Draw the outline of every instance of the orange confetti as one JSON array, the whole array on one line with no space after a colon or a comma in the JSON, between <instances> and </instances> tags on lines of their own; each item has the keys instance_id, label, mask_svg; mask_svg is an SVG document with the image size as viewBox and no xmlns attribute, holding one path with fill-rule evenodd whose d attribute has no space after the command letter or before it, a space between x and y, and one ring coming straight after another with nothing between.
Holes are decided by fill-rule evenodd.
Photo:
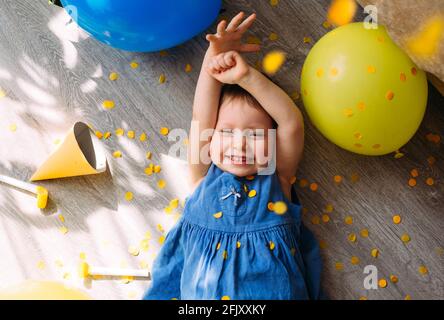
<instances>
[{"instance_id":1,"label":"orange confetti","mask_svg":"<svg viewBox=\"0 0 444 320\"><path fill-rule=\"evenodd\" d=\"M427 178L426 180L426 184L430 186L433 186L434 184L435 183L433 178Z\"/></svg>"},{"instance_id":2,"label":"orange confetti","mask_svg":"<svg viewBox=\"0 0 444 320\"><path fill-rule=\"evenodd\" d=\"M311 183L310 186L310 190L314 192L318 190L318 185L315 183Z\"/></svg>"},{"instance_id":3,"label":"orange confetti","mask_svg":"<svg viewBox=\"0 0 444 320\"><path fill-rule=\"evenodd\" d=\"M333 1L329 9L327 18L328 22L336 26L341 26L350 23L353 19L356 13L357 7L355 0L333 0Z\"/></svg>"},{"instance_id":4,"label":"orange confetti","mask_svg":"<svg viewBox=\"0 0 444 320\"><path fill-rule=\"evenodd\" d=\"M390 101L393 100L395 95L393 91L388 91L386 94L386 99Z\"/></svg>"},{"instance_id":5,"label":"orange confetti","mask_svg":"<svg viewBox=\"0 0 444 320\"><path fill-rule=\"evenodd\" d=\"M410 179L409 179L408 183L410 187L414 187L418 184L417 183L416 179L412 178Z\"/></svg>"},{"instance_id":6,"label":"orange confetti","mask_svg":"<svg viewBox=\"0 0 444 320\"><path fill-rule=\"evenodd\" d=\"M342 176L338 175L335 175L334 178L334 182L338 184L342 182Z\"/></svg>"},{"instance_id":7,"label":"orange confetti","mask_svg":"<svg viewBox=\"0 0 444 320\"><path fill-rule=\"evenodd\" d=\"M417 169L412 169L410 172L411 176L414 178L418 177L419 175L419 173Z\"/></svg>"}]
</instances>

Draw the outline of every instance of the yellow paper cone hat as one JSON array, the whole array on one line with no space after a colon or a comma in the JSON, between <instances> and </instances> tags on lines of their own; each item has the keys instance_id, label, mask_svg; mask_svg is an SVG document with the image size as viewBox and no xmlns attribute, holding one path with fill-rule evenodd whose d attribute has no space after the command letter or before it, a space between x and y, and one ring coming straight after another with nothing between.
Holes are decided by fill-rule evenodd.
<instances>
[{"instance_id":1,"label":"yellow paper cone hat","mask_svg":"<svg viewBox=\"0 0 444 320\"><path fill-rule=\"evenodd\" d=\"M53 152L31 177L31 181L60 178L101 173L106 170L106 157L100 142L90 128L85 124L81 122L76 122L63 141Z\"/></svg>"}]
</instances>

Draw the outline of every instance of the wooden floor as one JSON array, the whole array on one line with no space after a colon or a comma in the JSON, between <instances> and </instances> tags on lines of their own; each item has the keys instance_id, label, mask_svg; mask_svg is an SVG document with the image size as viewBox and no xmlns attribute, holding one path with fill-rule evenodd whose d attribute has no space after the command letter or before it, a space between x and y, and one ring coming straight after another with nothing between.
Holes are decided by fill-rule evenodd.
<instances>
[{"instance_id":1,"label":"wooden floor","mask_svg":"<svg viewBox=\"0 0 444 320\"><path fill-rule=\"evenodd\" d=\"M183 176L183 165L166 155L173 142L159 134L160 127L189 129L193 94L206 45L203 34L163 55L156 53L132 53L116 50L100 43L77 29L63 10L43 0L6 1L0 4L0 86L7 93L0 101L0 173L27 180L75 122L80 120L103 132L110 131L113 135L104 141L109 165L106 173L94 176L55 180L42 183L52 193L49 208L44 211L37 210L33 197L0 184L0 288L27 279L58 280L82 288L96 299L139 299L150 281L95 280L84 284L77 276L77 265L84 256L90 264L108 266L149 267L160 247L159 239L174 223L179 213L166 214L163 210L174 197L182 197L186 190L179 177ZM383 157L364 157L342 150L330 143L315 130L306 116L306 147L298 178L317 183L320 188L315 192L298 184L297 191L305 209L303 220L321 241L324 266L323 285L331 299L404 299L407 295L414 299L444 299L444 155L442 142L435 143L426 138L430 132L444 137L444 99L431 87L426 118L415 136L402 150L405 156L397 160L391 155ZM224 2L223 17L230 17L240 10L258 13L258 20L251 32L262 41L264 52L248 56L251 63L261 60L263 53L279 47L288 54L288 61L273 79L290 94L298 91L302 65L313 43L328 31L323 26L329 0L282 1L274 8L265 0L230 0ZM365 265L376 265L380 277L388 280L387 288L364 290ZM153 152L152 162L162 166L162 172L146 177L143 169L151 162L144 157L147 151ZM116 128L136 131L136 139L115 136ZM410 171L415 168L419 171L418 184L413 188L408 186ZM107 99L115 100L116 107L105 111L100 104ZM157 179L165 179L168 185L162 190L157 187ZM108 79L109 72L117 72L120 76L116 82ZM140 253L136 256L129 253L130 246L140 247ZM396 213L403 218L397 226L391 220ZM344 176L343 182L337 185L333 180L334 175ZM403 234L408 234L412 240L405 244L400 239ZM278 41L269 41L270 32L278 33ZM122 158L113 158L112 153L118 149L123 153ZM425 180L431 176L436 182L433 186L426 185ZM349 242L348 237L352 232L358 236L356 242ZM148 135L147 142L137 139L143 131ZM370 256L373 248L380 250L377 258ZM124 198L129 190L134 196L130 202ZM395 285L388 279L395 274L399 280ZM131 60L140 64L135 70L130 67ZM370 234L365 238L359 234L365 228ZM161 85L158 80L162 73L167 81ZM184 72L187 63L192 65L192 72ZM421 265L429 270L424 275L419 272ZM437 161L431 165L427 161L432 155ZM359 263L351 264L352 257L359 257ZM312 37L312 43L304 43L304 37ZM344 223L348 216L352 217L353 224Z\"/></svg>"}]
</instances>

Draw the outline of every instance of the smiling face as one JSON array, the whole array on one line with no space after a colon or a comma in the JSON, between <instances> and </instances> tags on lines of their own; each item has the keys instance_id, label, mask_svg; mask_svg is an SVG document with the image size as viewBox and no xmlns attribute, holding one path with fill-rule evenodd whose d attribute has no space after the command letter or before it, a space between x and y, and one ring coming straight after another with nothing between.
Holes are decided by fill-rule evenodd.
<instances>
[{"instance_id":1,"label":"smiling face","mask_svg":"<svg viewBox=\"0 0 444 320\"><path fill-rule=\"evenodd\" d=\"M256 174L259 168L263 168L267 166L269 144L268 139L269 133L269 129L273 129L273 120L263 108L242 96L236 96L223 99L219 110L217 122L210 146L210 154L212 162L222 170L229 172L237 176L242 177Z\"/></svg>"}]
</instances>

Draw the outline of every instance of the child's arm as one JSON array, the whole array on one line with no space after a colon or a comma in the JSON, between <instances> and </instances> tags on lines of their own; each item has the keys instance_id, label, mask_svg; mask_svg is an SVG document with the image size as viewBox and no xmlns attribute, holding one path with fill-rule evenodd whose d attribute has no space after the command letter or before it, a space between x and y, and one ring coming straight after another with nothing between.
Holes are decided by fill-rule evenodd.
<instances>
[{"instance_id":1,"label":"child's arm","mask_svg":"<svg viewBox=\"0 0 444 320\"><path fill-rule=\"evenodd\" d=\"M280 88L258 71L247 64L238 52L232 51L220 54L211 61L208 71L211 75L220 81L226 83L237 83L251 94L277 123L276 152L276 163L278 175L282 182L289 186L292 178L295 174L299 163L302 157L304 142L304 127L302 114L289 96ZM226 61L222 69L220 66L220 61Z\"/></svg>"},{"instance_id":2,"label":"child's arm","mask_svg":"<svg viewBox=\"0 0 444 320\"><path fill-rule=\"evenodd\" d=\"M205 130L210 129L214 129L216 124L222 83L207 73L206 69L210 60L214 57L223 52L231 50L237 50L241 52L253 52L259 50L259 46L251 44L242 44L241 41L243 35L253 23L256 17L254 13L244 20L244 14L241 12L231 20L228 26L225 20L221 21L217 27L217 33L208 35L206 37L210 44L204 58L195 93L193 108L192 123L190 131L188 151L188 160L190 171L191 184L194 188L202 179L206 175L210 162L204 163L201 158L201 152L211 139L201 139L201 133Z\"/></svg>"}]
</instances>

